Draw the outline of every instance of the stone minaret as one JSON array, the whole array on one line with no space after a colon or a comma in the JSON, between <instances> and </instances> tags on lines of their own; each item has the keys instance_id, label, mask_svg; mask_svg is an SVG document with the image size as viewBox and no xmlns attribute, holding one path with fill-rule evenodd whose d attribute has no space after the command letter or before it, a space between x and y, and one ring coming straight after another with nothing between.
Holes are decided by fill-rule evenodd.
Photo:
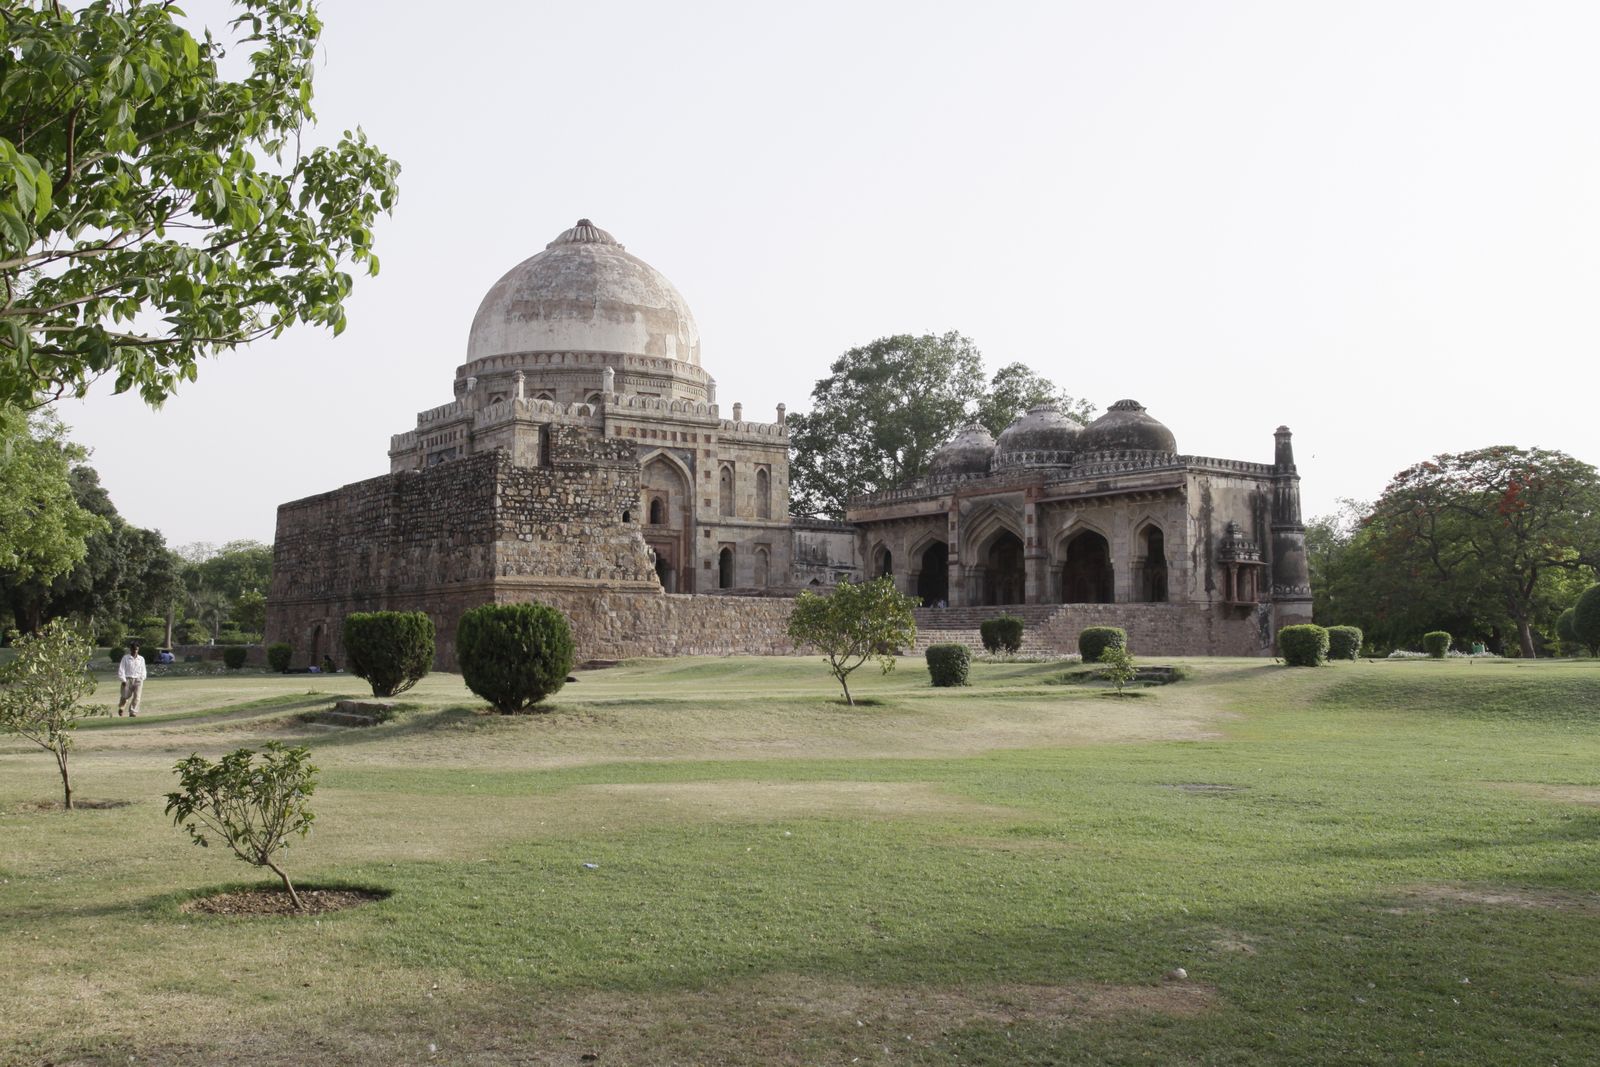
<instances>
[{"instance_id":1,"label":"stone minaret","mask_svg":"<svg viewBox=\"0 0 1600 1067\"><path fill-rule=\"evenodd\" d=\"M1272 597L1275 629L1287 625L1311 621L1312 603L1305 539L1305 527L1302 521L1298 476L1293 454L1291 430L1281 425L1275 432L1275 453L1271 526Z\"/></svg>"}]
</instances>

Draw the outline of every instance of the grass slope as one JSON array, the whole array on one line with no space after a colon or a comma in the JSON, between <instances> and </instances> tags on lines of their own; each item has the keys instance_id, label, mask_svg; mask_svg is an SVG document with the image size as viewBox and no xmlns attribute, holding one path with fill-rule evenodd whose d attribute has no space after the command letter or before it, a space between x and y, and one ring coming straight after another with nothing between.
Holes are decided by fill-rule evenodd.
<instances>
[{"instance_id":1,"label":"grass slope","mask_svg":"<svg viewBox=\"0 0 1600 1067\"><path fill-rule=\"evenodd\" d=\"M1055 664L975 665L972 689L931 690L918 663L852 685L876 705L847 709L814 659L648 661L580 676L547 716L486 716L453 676L432 676L405 698L418 707L387 727L345 732L302 723L298 712L360 691L351 678L243 676L152 683L146 716L85 731L75 761L78 792L133 805L67 814L31 810L55 788L48 756L0 746L0 1063L296 1062L609 1063L1586 1063L1600 1040L1600 665L1592 663L1348 663L1310 671L1251 661L1192 661L1192 679L1119 701L1095 686L1055 685ZM175 759L269 739L308 740L323 771L316 832L288 856L299 880L385 886L390 900L315 920L209 918L182 913L181 900L251 874L222 853L189 847L160 814Z\"/></svg>"}]
</instances>

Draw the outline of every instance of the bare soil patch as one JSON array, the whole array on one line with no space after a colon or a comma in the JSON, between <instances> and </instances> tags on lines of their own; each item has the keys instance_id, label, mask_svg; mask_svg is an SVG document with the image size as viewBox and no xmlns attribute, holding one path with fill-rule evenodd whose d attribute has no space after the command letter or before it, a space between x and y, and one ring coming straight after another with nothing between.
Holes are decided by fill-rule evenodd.
<instances>
[{"instance_id":1,"label":"bare soil patch","mask_svg":"<svg viewBox=\"0 0 1600 1067\"><path fill-rule=\"evenodd\" d=\"M1540 798L1561 802L1600 806L1600 787L1592 786L1558 785L1535 783L1490 783L1497 787Z\"/></svg>"},{"instance_id":2,"label":"bare soil patch","mask_svg":"<svg viewBox=\"0 0 1600 1067\"><path fill-rule=\"evenodd\" d=\"M812 782L777 783L748 781L580 786L574 792L598 794L617 800L638 802L720 820L770 820L819 815L874 815L898 817L912 815L1013 815L1003 807L982 804L944 793L926 782Z\"/></svg>"},{"instance_id":3,"label":"bare soil patch","mask_svg":"<svg viewBox=\"0 0 1600 1067\"><path fill-rule=\"evenodd\" d=\"M1407 899L1425 904L1506 907L1531 910L1549 910L1600 915L1600 893L1586 893L1519 887L1487 886L1467 886L1444 884L1423 884L1405 887L1401 894ZM1405 909L1388 909L1399 912Z\"/></svg>"},{"instance_id":4,"label":"bare soil patch","mask_svg":"<svg viewBox=\"0 0 1600 1067\"><path fill-rule=\"evenodd\" d=\"M131 806L132 801L124 799L74 799L73 810L107 810ZM61 801L54 800L50 801L25 801L14 806L13 811L18 814L28 814L48 812L61 812L67 810Z\"/></svg>"},{"instance_id":5,"label":"bare soil patch","mask_svg":"<svg viewBox=\"0 0 1600 1067\"><path fill-rule=\"evenodd\" d=\"M179 907L184 913L241 916L309 916L352 908L387 898L391 893L382 890L296 888L304 907L296 908L288 893L276 888L254 888L223 892L186 901Z\"/></svg>"}]
</instances>

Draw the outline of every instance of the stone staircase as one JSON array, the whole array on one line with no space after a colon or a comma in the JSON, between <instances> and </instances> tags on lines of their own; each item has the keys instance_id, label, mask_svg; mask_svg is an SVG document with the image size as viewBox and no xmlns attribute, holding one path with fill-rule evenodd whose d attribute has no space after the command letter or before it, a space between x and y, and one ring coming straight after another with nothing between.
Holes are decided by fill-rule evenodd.
<instances>
[{"instance_id":1,"label":"stone staircase","mask_svg":"<svg viewBox=\"0 0 1600 1067\"><path fill-rule=\"evenodd\" d=\"M310 721L324 725L347 727L365 727L376 726L394 716L392 706L389 702L374 700L338 700L332 709L317 713Z\"/></svg>"},{"instance_id":2,"label":"stone staircase","mask_svg":"<svg viewBox=\"0 0 1600 1067\"><path fill-rule=\"evenodd\" d=\"M933 644L952 643L964 645L977 654L984 651L979 627L983 621L1005 614L1021 618L1024 624L1022 654L1046 654L1074 650L1054 647L1046 624L1063 606L1062 605L1015 605L968 607L918 608L914 610L918 632L911 652L920 653Z\"/></svg>"}]
</instances>

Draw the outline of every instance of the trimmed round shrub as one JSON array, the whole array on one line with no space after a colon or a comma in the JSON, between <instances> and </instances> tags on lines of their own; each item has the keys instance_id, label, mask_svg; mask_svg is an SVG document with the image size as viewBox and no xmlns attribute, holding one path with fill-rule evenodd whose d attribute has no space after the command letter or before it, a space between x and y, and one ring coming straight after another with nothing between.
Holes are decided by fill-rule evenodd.
<instances>
[{"instance_id":1,"label":"trimmed round shrub","mask_svg":"<svg viewBox=\"0 0 1600 1067\"><path fill-rule=\"evenodd\" d=\"M1123 628L1104 626L1093 626L1081 631L1078 638L1078 647L1084 664L1101 662L1101 656L1105 648L1113 646L1127 648L1127 634Z\"/></svg>"},{"instance_id":2,"label":"trimmed round shrub","mask_svg":"<svg viewBox=\"0 0 1600 1067\"><path fill-rule=\"evenodd\" d=\"M1299 624L1282 627L1277 634L1280 653L1288 666L1316 667L1324 664L1328 655L1330 640L1328 629L1312 624Z\"/></svg>"},{"instance_id":3,"label":"trimmed round shrub","mask_svg":"<svg viewBox=\"0 0 1600 1067\"><path fill-rule=\"evenodd\" d=\"M486 604L463 613L456 632L456 658L468 688L504 715L524 710L560 690L573 663L574 648L569 622L558 609L540 603Z\"/></svg>"},{"instance_id":4,"label":"trimmed round shrub","mask_svg":"<svg viewBox=\"0 0 1600 1067\"><path fill-rule=\"evenodd\" d=\"M367 681L375 697L390 697L409 689L431 670L435 653L435 629L432 621L424 612L403 612L382 611L353 613L345 617L341 633L349 672Z\"/></svg>"},{"instance_id":5,"label":"trimmed round shrub","mask_svg":"<svg viewBox=\"0 0 1600 1067\"><path fill-rule=\"evenodd\" d=\"M279 673L285 673L289 670L292 658L292 646L286 642L277 642L266 647L266 657L269 668Z\"/></svg>"},{"instance_id":6,"label":"trimmed round shrub","mask_svg":"<svg viewBox=\"0 0 1600 1067\"><path fill-rule=\"evenodd\" d=\"M952 643L930 645L925 654L933 686L938 687L967 686L970 666L970 652L964 645Z\"/></svg>"},{"instance_id":7,"label":"trimmed round shrub","mask_svg":"<svg viewBox=\"0 0 1600 1067\"><path fill-rule=\"evenodd\" d=\"M1327 628L1329 641L1328 658L1332 660L1354 660L1358 657L1364 638L1363 632L1359 627L1341 625Z\"/></svg>"},{"instance_id":8,"label":"trimmed round shrub","mask_svg":"<svg viewBox=\"0 0 1600 1067\"><path fill-rule=\"evenodd\" d=\"M1578 641L1588 647L1591 655L1600 656L1600 583L1590 587L1581 594L1573 608L1573 631Z\"/></svg>"},{"instance_id":9,"label":"trimmed round shrub","mask_svg":"<svg viewBox=\"0 0 1600 1067\"><path fill-rule=\"evenodd\" d=\"M1563 654L1571 654L1577 651L1583 645L1577 634L1574 623L1575 615L1575 608L1569 608L1562 611L1555 622L1555 631L1561 643Z\"/></svg>"},{"instance_id":10,"label":"trimmed round shrub","mask_svg":"<svg viewBox=\"0 0 1600 1067\"><path fill-rule=\"evenodd\" d=\"M248 651L243 645L229 645L223 648L222 657L225 667L230 670L239 670L243 668L246 662Z\"/></svg>"},{"instance_id":11,"label":"trimmed round shrub","mask_svg":"<svg viewBox=\"0 0 1600 1067\"><path fill-rule=\"evenodd\" d=\"M1423 649L1431 658L1445 658L1452 640L1452 635L1444 631L1432 631L1424 634L1422 640Z\"/></svg>"},{"instance_id":12,"label":"trimmed round shrub","mask_svg":"<svg viewBox=\"0 0 1600 1067\"><path fill-rule=\"evenodd\" d=\"M1007 614L980 622L980 634L985 650L991 654L999 652L1016 653L1021 649L1024 629L1024 624L1022 619Z\"/></svg>"},{"instance_id":13,"label":"trimmed round shrub","mask_svg":"<svg viewBox=\"0 0 1600 1067\"><path fill-rule=\"evenodd\" d=\"M124 647L112 647L108 649L108 657L111 663L115 666L119 666L123 656L127 654L127 649Z\"/></svg>"}]
</instances>

